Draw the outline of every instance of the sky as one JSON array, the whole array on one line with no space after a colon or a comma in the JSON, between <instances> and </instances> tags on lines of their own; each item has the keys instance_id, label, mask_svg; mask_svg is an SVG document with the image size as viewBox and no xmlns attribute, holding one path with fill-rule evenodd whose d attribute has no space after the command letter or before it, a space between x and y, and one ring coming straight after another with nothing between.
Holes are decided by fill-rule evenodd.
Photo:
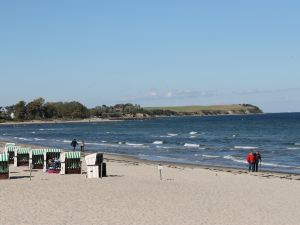
<instances>
[{"instance_id":1,"label":"sky","mask_svg":"<svg viewBox=\"0 0 300 225\"><path fill-rule=\"evenodd\" d=\"M257 105L266 112L300 112L300 1L255 0L247 1L235 0L188 1L166 0L137 1L61 0L36 1L30 0L0 1L0 107L14 104L20 100L30 101L41 96L47 101L79 101L89 107L105 104L110 105L129 102L144 106L181 105L205 105L247 103Z\"/></svg>"}]
</instances>

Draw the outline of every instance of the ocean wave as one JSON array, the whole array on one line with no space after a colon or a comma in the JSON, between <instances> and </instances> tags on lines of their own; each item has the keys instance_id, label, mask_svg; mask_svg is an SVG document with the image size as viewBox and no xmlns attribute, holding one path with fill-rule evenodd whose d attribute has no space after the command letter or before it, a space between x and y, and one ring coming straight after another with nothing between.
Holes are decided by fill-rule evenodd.
<instances>
[{"instance_id":1,"label":"ocean wave","mask_svg":"<svg viewBox=\"0 0 300 225\"><path fill-rule=\"evenodd\" d=\"M35 141L43 141L48 139L37 138L34 138Z\"/></svg>"},{"instance_id":2,"label":"ocean wave","mask_svg":"<svg viewBox=\"0 0 300 225\"><path fill-rule=\"evenodd\" d=\"M30 141L32 140L28 138L18 137L13 137L13 139L16 139L24 141Z\"/></svg>"},{"instance_id":3,"label":"ocean wave","mask_svg":"<svg viewBox=\"0 0 300 225\"><path fill-rule=\"evenodd\" d=\"M52 129L48 128L50 129L42 128L38 130L43 131L53 131L57 129Z\"/></svg>"},{"instance_id":4,"label":"ocean wave","mask_svg":"<svg viewBox=\"0 0 300 225\"><path fill-rule=\"evenodd\" d=\"M300 143L296 143L293 145L300 146Z\"/></svg>"},{"instance_id":5,"label":"ocean wave","mask_svg":"<svg viewBox=\"0 0 300 225\"><path fill-rule=\"evenodd\" d=\"M161 146L156 146L156 148L163 149L171 149L173 147Z\"/></svg>"},{"instance_id":6,"label":"ocean wave","mask_svg":"<svg viewBox=\"0 0 300 225\"><path fill-rule=\"evenodd\" d=\"M185 147L194 148L198 148L201 146L198 144L185 143L184 146Z\"/></svg>"},{"instance_id":7,"label":"ocean wave","mask_svg":"<svg viewBox=\"0 0 300 225\"><path fill-rule=\"evenodd\" d=\"M226 159L231 160L235 162L246 164L247 164L247 161L245 160L239 159L230 155L225 156L222 158Z\"/></svg>"},{"instance_id":8,"label":"ocean wave","mask_svg":"<svg viewBox=\"0 0 300 225\"><path fill-rule=\"evenodd\" d=\"M168 133L168 135L167 133L168 137L174 137L179 135L176 133Z\"/></svg>"},{"instance_id":9,"label":"ocean wave","mask_svg":"<svg viewBox=\"0 0 300 225\"><path fill-rule=\"evenodd\" d=\"M73 141L69 140L64 140L61 142L67 143L71 143Z\"/></svg>"},{"instance_id":10,"label":"ocean wave","mask_svg":"<svg viewBox=\"0 0 300 225\"><path fill-rule=\"evenodd\" d=\"M190 138L196 138L196 136L190 136Z\"/></svg>"},{"instance_id":11,"label":"ocean wave","mask_svg":"<svg viewBox=\"0 0 300 225\"><path fill-rule=\"evenodd\" d=\"M270 163L262 162L261 164L264 166L278 167L285 168L295 168L299 169L300 167L289 166L287 165L280 164L274 163Z\"/></svg>"},{"instance_id":12,"label":"ocean wave","mask_svg":"<svg viewBox=\"0 0 300 225\"><path fill-rule=\"evenodd\" d=\"M34 134L37 132L34 131L30 133Z\"/></svg>"},{"instance_id":13,"label":"ocean wave","mask_svg":"<svg viewBox=\"0 0 300 225\"><path fill-rule=\"evenodd\" d=\"M163 144L163 141L155 141L151 144L159 145Z\"/></svg>"},{"instance_id":14,"label":"ocean wave","mask_svg":"<svg viewBox=\"0 0 300 225\"><path fill-rule=\"evenodd\" d=\"M129 146L136 146L137 147L144 146L144 144L131 143L127 142L125 144Z\"/></svg>"},{"instance_id":15,"label":"ocean wave","mask_svg":"<svg viewBox=\"0 0 300 225\"><path fill-rule=\"evenodd\" d=\"M300 150L300 147L289 147L286 149L291 150Z\"/></svg>"},{"instance_id":16,"label":"ocean wave","mask_svg":"<svg viewBox=\"0 0 300 225\"><path fill-rule=\"evenodd\" d=\"M193 131L189 133L190 135L194 135L198 133L198 132Z\"/></svg>"},{"instance_id":17,"label":"ocean wave","mask_svg":"<svg viewBox=\"0 0 300 225\"><path fill-rule=\"evenodd\" d=\"M234 146L235 149L242 149L249 150L254 149L258 149L258 147L248 146Z\"/></svg>"},{"instance_id":18,"label":"ocean wave","mask_svg":"<svg viewBox=\"0 0 300 225\"><path fill-rule=\"evenodd\" d=\"M202 156L206 158L220 158L220 156L212 155L207 155L203 154Z\"/></svg>"}]
</instances>

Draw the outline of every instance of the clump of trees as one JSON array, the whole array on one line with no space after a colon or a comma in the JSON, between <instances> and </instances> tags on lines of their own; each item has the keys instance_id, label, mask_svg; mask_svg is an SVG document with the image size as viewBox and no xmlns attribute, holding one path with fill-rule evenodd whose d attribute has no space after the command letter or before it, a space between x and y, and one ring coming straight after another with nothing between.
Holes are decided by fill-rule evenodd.
<instances>
[{"instance_id":1,"label":"clump of trees","mask_svg":"<svg viewBox=\"0 0 300 225\"><path fill-rule=\"evenodd\" d=\"M6 107L1 107L0 120L15 120L19 121L32 120L38 120L59 119L81 119L88 118L90 115L89 111L87 107L80 103L75 101L69 102L47 102L46 104L44 98L38 98L28 103L24 101L20 101L14 105Z\"/></svg>"},{"instance_id":2,"label":"clump of trees","mask_svg":"<svg viewBox=\"0 0 300 225\"><path fill-rule=\"evenodd\" d=\"M14 105L5 107L0 107L0 122L11 120L19 121L34 120L48 120L59 119L63 120L70 119L83 119L92 117L103 118L125 118L146 117L150 117L164 115L170 116L176 114L175 112L169 110L155 109L151 110L147 110L136 104L135 105L130 103L124 104L119 104L112 106L107 106L105 105L99 106L89 109L85 106L79 102L75 101L67 102L47 102L42 98L37 98L30 102L20 101Z\"/></svg>"}]
</instances>

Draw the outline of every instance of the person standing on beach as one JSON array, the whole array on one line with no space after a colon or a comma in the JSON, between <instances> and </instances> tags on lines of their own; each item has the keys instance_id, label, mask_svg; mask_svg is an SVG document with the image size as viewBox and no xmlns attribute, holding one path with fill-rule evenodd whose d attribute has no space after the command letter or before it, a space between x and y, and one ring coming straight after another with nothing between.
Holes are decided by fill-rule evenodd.
<instances>
[{"instance_id":1,"label":"person standing on beach","mask_svg":"<svg viewBox=\"0 0 300 225\"><path fill-rule=\"evenodd\" d=\"M81 147L81 152L85 152L84 151L85 144L83 139L81 142L81 144L80 149Z\"/></svg>"},{"instance_id":2,"label":"person standing on beach","mask_svg":"<svg viewBox=\"0 0 300 225\"><path fill-rule=\"evenodd\" d=\"M72 143L71 141L71 145L73 148L73 150L75 150L77 145L78 145L78 141L77 143L76 139L73 139Z\"/></svg>"},{"instance_id":3,"label":"person standing on beach","mask_svg":"<svg viewBox=\"0 0 300 225\"><path fill-rule=\"evenodd\" d=\"M255 158L253 152L252 151L248 153L250 154L248 154L246 159L249 165L249 173L250 171L254 172L255 168Z\"/></svg>"},{"instance_id":4,"label":"person standing on beach","mask_svg":"<svg viewBox=\"0 0 300 225\"><path fill-rule=\"evenodd\" d=\"M261 155L259 151L258 150L255 154L255 171L258 172L259 163L261 163Z\"/></svg>"}]
</instances>

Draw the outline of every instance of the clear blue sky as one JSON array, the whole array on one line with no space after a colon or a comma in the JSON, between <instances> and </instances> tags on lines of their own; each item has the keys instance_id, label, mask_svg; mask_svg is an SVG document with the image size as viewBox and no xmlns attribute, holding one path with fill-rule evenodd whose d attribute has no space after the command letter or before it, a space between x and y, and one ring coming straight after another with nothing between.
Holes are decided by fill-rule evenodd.
<instances>
[{"instance_id":1,"label":"clear blue sky","mask_svg":"<svg viewBox=\"0 0 300 225\"><path fill-rule=\"evenodd\" d=\"M0 67L1 85L0 106L10 105L20 100L29 101L37 97L43 97L48 101L62 101L77 100L90 107L97 105L124 102L138 103L145 106L168 105L201 105L239 103L250 103L258 105L266 112L293 111L300 111L300 2L268 0L234 1L178 1L174 0L158 1L154 0L148 1L96 1L56 0L42 1L21 0L17 1L0 1Z\"/></svg>"}]
</instances>

